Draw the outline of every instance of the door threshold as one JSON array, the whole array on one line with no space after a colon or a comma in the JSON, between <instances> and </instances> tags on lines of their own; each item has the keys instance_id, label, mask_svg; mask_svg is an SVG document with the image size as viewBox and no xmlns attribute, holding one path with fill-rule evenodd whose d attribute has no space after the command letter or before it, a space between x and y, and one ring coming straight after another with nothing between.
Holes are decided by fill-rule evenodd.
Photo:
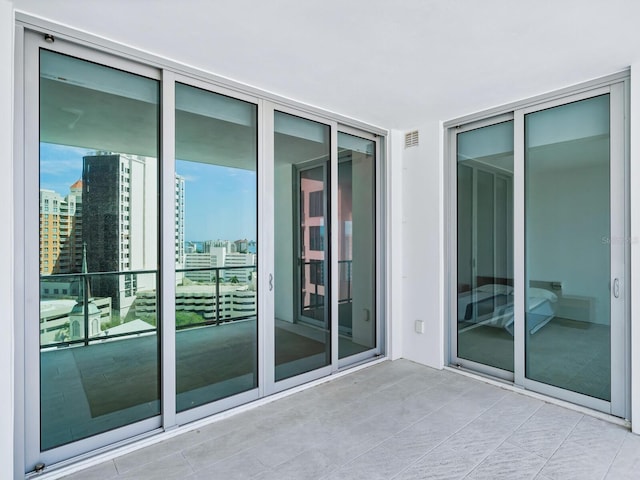
<instances>
[{"instance_id":1,"label":"door threshold","mask_svg":"<svg viewBox=\"0 0 640 480\"><path fill-rule=\"evenodd\" d=\"M622 418L563 400L526 389L516 385L508 381L488 376L459 367L451 366L444 366L444 370L452 372L471 378L482 381L482 382L533 398L580 413L617 425L625 427L631 431L631 423L629 420Z\"/></svg>"}]
</instances>

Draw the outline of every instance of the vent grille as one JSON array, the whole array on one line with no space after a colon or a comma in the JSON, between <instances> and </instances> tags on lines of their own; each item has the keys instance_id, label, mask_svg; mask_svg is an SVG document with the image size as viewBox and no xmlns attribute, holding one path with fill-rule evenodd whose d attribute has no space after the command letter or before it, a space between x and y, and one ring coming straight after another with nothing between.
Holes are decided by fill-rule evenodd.
<instances>
[{"instance_id":1,"label":"vent grille","mask_svg":"<svg viewBox=\"0 0 640 480\"><path fill-rule=\"evenodd\" d=\"M419 134L418 130L414 130L416 131L412 131L405 134L405 148L407 148L414 147L419 145Z\"/></svg>"}]
</instances>

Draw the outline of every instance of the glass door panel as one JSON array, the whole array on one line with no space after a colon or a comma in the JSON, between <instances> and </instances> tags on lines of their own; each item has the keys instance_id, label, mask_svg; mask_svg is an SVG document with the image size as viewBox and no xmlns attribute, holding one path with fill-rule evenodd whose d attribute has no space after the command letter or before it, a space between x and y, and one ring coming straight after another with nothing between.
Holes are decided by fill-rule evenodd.
<instances>
[{"instance_id":1,"label":"glass door panel","mask_svg":"<svg viewBox=\"0 0 640 480\"><path fill-rule=\"evenodd\" d=\"M39 55L40 160L39 165L40 200L39 215L40 298L40 447L44 451L160 414L159 322L156 296L158 279L158 179L159 83L154 80L42 49Z\"/></svg>"},{"instance_id":2,"label":"glass door panel","mask_svg":"<svg viewBox=\"0 0 640 480\"><path fill-rule=\"evenodd\" d=\"M610 132L609 94L596 97L525 115L525 138L526 304L526 378L607 401L611 400L611 299Z\"/></svg>"},{"instance_id":3,"label":"glass door panel","mask_svg":"<svg viewBox=\"0 0 640 480\"><path fill-rule=\"evenodd\" d=\"M509 121L457 134L457 355L458 359L471 361L512 372L514 367L513 222L513 122Z\"/></svg>"},{"instance_id":4,"label":"glass door panel","mask_svg":"<svg viewBox=\"0 0 640 480\"><path fill-rule=\"evenodd\" d=\"M275 306L275 382L331 364L331 325L329 289L324 286L329 277L329 197L330 126L280 112L275 112L274 167L275 217L275 264L273 281Z\"/></svg>"},{"instance_id":5,"label":"glass door panel","mask_svg":"<svg viewBox=\"0 0 640 480\"><path fill-rule=\"evenodd\" d=\"M340 132L338 136L338 269L339 294L338 301L339 331L338 355L342 358L358 354L376 347L376 300L375 209L376 205L375 188L375 142Z\"/></svg>"},{"instance_id":6,"label":"glass door panel","mask_svg":"<svg viewBox=\"0 0 640 480\"><path fill-rule=\"evenodd\" d=\"M176 83L175 143L176 147L175 209L176 267L176 405L179 412L258 387L257 336L257 119L257 105L178 83Z\"/></svg>"}]
</instances>

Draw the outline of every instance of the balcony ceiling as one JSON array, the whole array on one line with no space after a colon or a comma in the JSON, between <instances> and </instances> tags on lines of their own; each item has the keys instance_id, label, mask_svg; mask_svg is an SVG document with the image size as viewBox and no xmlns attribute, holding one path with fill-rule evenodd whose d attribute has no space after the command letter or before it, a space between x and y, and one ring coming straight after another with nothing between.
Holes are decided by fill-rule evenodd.
<instances>
[{"instance_id":1,"label":"balcony ceiling","mask_svg":"<svg viewBox=\"0 0 640 480\"><path fill-rule=\"evenodd\" d=\"M547 0L525 1L503 0L404 0L397 2L377 0L235 0L218 1L190 0L13 0L16 9L51 20L250 85L387 128L408 129L436 120L445 120L619 71L640 60L640 39L636 22L640 15L640 2L633 0Z\"/></svg>"}]
</instances>

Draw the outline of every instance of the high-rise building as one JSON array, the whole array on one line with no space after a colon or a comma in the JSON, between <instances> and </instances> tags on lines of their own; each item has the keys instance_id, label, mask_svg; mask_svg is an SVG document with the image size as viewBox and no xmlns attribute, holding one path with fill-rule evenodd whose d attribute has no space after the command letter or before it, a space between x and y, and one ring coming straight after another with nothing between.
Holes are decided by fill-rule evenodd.
<instances>
[{"instance_id":1,"label":"high-rise building","mask_svg":"<svg viewBox=\"0 0 640 480\"><path fill-rule=\"evenodd\" d=\"M82 259L82 182L78 181L70 187L70 192L65 198L59 193L52 190L40 189L40 275L72 273L79 273Z\"/></svg>"},{"instance_id":2,"label":"high-rise building","mask_svg":"<svg viewBox=\"0 0 640 480\"><path fill-rule=\"evenodd\" d=\"M235 246L235 251L239 253L247 253L249 241L246 239L239 239L241 240L237 240L234 242Z\"/></svg>"},{"instance_id":3,"label":"high-rise building","mask_svg":"<svg viewBox=\"0 0 640 480\"><path fill-rule=\"evenodd\" d=\"M158 234L157 197L158 187L157 160L138 156L106 153L83 157L83 240L87 246L87 263L89 272L115 272L111 275L103 275L92 277L92 293L99 297L111 297L113 307L124 319L135 298L135 293L139 288L155 289L155 275L123 274L114 273L156 269L158 260Z\"/></svg>"},{"instance_id":4,"label":"high-rise building","mask_svg":"<svg viewBox=\"0 0 640 480\"><path fill-rule=\"evenodd\" d=\"M205 248L205 253L187 253L185 256L185 268L190 269L203 269L198 271L191 271L185 272L185 277L193 281L202 282L213 282L216 278L216 271L209 269L222 267L225 265L226 251L226 247L212 247L210 241L204 242Z\"/></svg>"},{"instance_id":5,"label":"high-rise building","mask_svg":"<svg viewBox=\"0 0 640 480\"><path fill-rule=\"evenodd\" d=\"M72 226L70 230L69 242L70 248L70 256L72 260L72 272L75 273L81 271L83 255L82 224L82 208L83 204L82 199L82 180L77 180L70 188L70 193L69 197L73 197L75 200L75 213L72 220ZM67 273L62 271L59 273Z\"/></svg>"}]
</instances>

